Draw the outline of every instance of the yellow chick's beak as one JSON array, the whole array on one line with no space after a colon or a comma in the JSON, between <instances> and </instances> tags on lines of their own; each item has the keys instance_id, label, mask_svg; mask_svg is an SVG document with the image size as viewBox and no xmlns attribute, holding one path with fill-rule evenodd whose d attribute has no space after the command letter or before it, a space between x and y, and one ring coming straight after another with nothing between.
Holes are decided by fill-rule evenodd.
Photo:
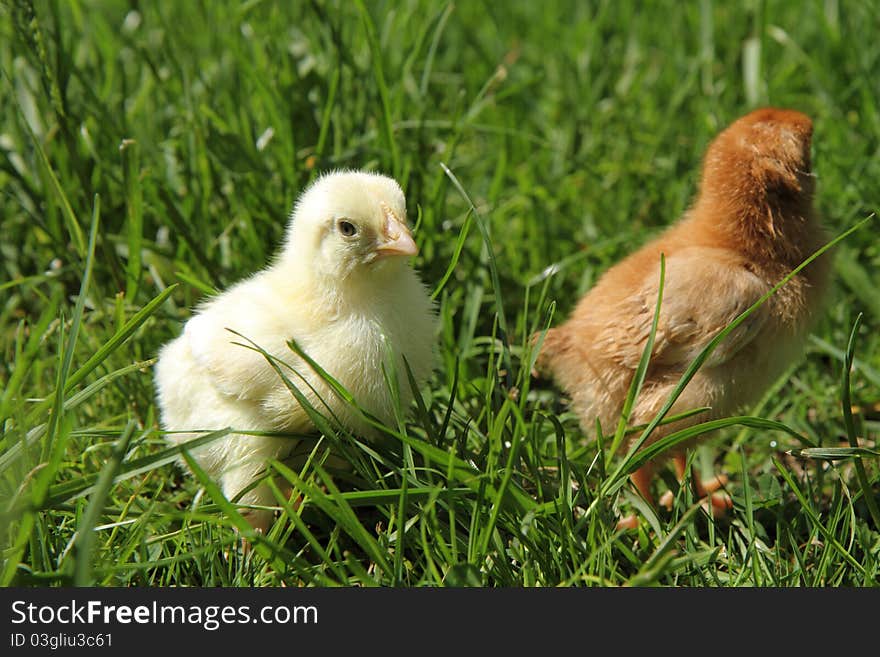
<instances>
[{"instance_id":1,"label":"yellow chick's beak","mask_svg":"<svg viewBox=\"0 0 880 657\"><path fill-rule=\"evenodd\" d=\"M391 256L413 256L418 254L418 248L408 228L397 219L389 216L382 231L384 240L375 249L376 257L379 258Z\"/></svg>"}]
</instances>

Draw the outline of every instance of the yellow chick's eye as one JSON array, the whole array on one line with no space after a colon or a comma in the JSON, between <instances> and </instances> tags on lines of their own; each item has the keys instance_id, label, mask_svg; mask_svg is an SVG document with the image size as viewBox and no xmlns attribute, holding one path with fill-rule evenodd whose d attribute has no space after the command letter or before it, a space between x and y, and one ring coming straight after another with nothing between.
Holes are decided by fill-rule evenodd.
<instances>
[{"instance_id":1,"label":"yellow chick's eye","mask_svg":"<svg viewBox=\"0 0 880 657\"><path fill-rule=\"evenodd\" d=\"M343 236L348 237L352 237L357 234L358 231L356 226L349 221L344 219L339 221L337 225L339 231Z\"/></svg>"}]
</instances>

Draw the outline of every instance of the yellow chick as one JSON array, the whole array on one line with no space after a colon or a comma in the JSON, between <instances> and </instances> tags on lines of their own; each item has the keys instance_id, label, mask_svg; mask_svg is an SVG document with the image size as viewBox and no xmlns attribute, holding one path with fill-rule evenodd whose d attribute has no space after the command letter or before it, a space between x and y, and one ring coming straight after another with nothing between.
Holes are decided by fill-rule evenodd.
<instances>
[{"instance_id":1,"label":"yellow chick","mask_svg":"<svg viewBox=\"0 0 880 657\"><path fill-rule=\"evenodd\" d=\"M647 423L655 417L694 358L722 330L827 240L813 206L814 177L811 171L812 120L798 111L765 107L738 119L719 134L706 150L699 192L692 207L678 223L606 272L577 305L567 321L547 332L538 359L538 370L549 373L568 394L586 432L592 431L598 418L605 432L614 430L650 331L658 295L661 253L667 258L664 293L653 351L643 388L630 417L631 424ZM684 421L656 428L650 440L707 419L727 416L758 400L772 382L800 355L808 331L819 314L829 276L829 256L823 256L797 275L721 342L675 403L670 414L705 406L712 410ZM657 464L649 463L633 474L632 480L646 500L653 501L649 487ZM694 475L694 485L700 496L719 486L718 480L704 484ZM686 457L680 450L673 454L678 477L685 475Z\"/></svg>"},{"instance_id":2,"label":"yellow chick","mask_svg":"<svg viewBox=\"0 0 880 657\"><path fill-rule=\"evenodd\" d=\"M302 433L314 430L313 424L267 359L230 330L236 331L294 369L308 384L282 365L282 370L319 412L334 416L352 432L369 437L376 433L356 410L341 400L287 343L291 340L350 392L363 408L385 423L394 426L394 403L382 371L390 347L394 354L401 407L405 408L413 398L403 358L420 386L432 372L436 313L428 292L406 259L419 252L407 225L404 193L394 179L374 173L344 171L325 174L305 191L294 208L282 248L270 265L203 304L186 324L182 334L161 349L155 373L162 425L167 431L182 432L231 428L246 431L278 431ZM227 498L233 498L252 483L270 458L285 458L297 444L295 439L233 433L195 449L192 456L220 485ZM270 505L275 500L268 486L258 485L239 499L245 505ZM271 511L251 509L244 513L254 528L265 532L271 520ZM175 444L191 440L198 433L168 433L168 439Z\"/></svg>"}]
</instances>

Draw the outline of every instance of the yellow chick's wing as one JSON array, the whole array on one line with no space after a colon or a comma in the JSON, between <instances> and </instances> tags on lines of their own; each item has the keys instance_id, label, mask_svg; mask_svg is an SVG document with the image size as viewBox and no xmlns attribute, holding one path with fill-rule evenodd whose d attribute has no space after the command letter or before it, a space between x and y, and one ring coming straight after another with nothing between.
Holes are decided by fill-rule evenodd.
<instances>
[{"instance_id":1,"label":"yellow chick's wing","mask_svg":"<svg viewBox=\"0 0 880 657\"><path fill-rule=\"evenodd\" d=\"M651 364L682 369L692 362L713 338L768 291L770 286L746 268L732 265L723 251L701 247L679 251L667 260L662 301L651 359ZM611 356L626 367L636 369L650 332L658 297L660 270L658 258L657 267L647 277L636 293L620 302L621 307L615 315L625 326L614 322L601 331L598 340L608 342ZM716 367L730 360L759 334L767 319L766 305L754 312L716 347L703 366ZM621 335L627 335L628 339L621 340Z\"/></svg>"},{"instance_id":2,"label":"yellow chick's wing","mask_svg":"<svg viewBox=\"0 0 880 657\"><path fill-rule=\"evenodd\" d=\"M253 348L252 342L275 358L294 366L302 364L286 343L296 335L295 315L289 305L281 303L274 289L262 284L258 276L238 284L210 302L186 323L183 336L195 362L218 392L239 400L262 401L276 388L284 385L278 374L263 354Z\"/></svg>"}]
</instances>

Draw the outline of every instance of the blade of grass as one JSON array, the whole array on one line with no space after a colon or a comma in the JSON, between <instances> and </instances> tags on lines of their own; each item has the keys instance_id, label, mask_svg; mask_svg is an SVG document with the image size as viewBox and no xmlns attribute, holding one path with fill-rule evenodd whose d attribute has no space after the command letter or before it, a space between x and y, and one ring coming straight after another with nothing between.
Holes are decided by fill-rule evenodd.
<instances>
[{"instance_id":1,"label":"blade of grass","mask_svg":"<svg viewBox=\"0 0 880 657\"><path fill-rule=\"evenodd\" d=\"M516 404L508 398L504 403L505 408L509 408L515 419L515 428L514 435L511 439L511 446L508 453L501 480L497 488L494 492L488 520L481 531L481 539L477 550L478 560L482 560L489 548L489 543L497 523L499 514L504 507L504 499L515 470L514 464L517 460L525 431L523 419Z\"/></svg>"},{"instance_id":2,"label":"blade of grass","mask_svg":"<svg viewBox=\"0 0 880 657\"><path fill-rule=\"evenodd\" d=\"M440 41L443 32L449 17L454 9L454 5L451 1L443 10L436 27L432 41L425 60L425 65L419 85L419 92L422 97L426 97L431 73L433 69L433 64Z\"/></svg>"},{"instance_id":3,"label":"blade of grass","mask_svg":"<svg viewBox=\"0 0 880 657\"><path fill-rule=\"evenodd\" d=\"M340 69L338 66L334 68L333 75L331 79L323 112L317 141L314 152L314 156L317 163L321 162L324 152L331 119L340 78ZM309 184L317 177L320 167L316 166L312 170L309 176Z\"/></svg>"},{"instance_id":4,"label":"blade of grass","mask_svg":"<svg viewBox=\"0 0 880 657\"><path fill-rule=\"evenodd\" d=\"M40 348L42 340L51 322L57 317L58 309L62 293L60 288L55 288L48 304L41 314L36 324L32 327L23 351L14 358L12 373L8 380L0 402L0 427L11 411L13 398L18 392L26 375Z\"/></svg>"},{"instance_id":5,"label":"blade of grass","mask_svg":"<svg viewBox=\"0 0 880 657\"><path fill-rule=\"evenodd\" d=\"M777 459L773 458L772 462L800 503L801 507L815 527L822 535L828 544L834 548L840 555L845 560L860 573L864 574L864 568L837 539L831 531L826 527L813 509L794 479L784 466Z\"/></svg>"},{"instance_id":6,"label":"blade of grass","mask_svg":"<svg viewBox=\"0 0 880 657\"><path fill-rule=\"evenodd\" d=\"M112 481L115 484L130 478L159 468L177 461L181 458L184 451L191 450L219 439L234 431L229 428L208 432L203 435L175 446L169 447L153 454L129 461L120 466ZM95 485L98 481L98 475L93 474L78 479L53 486L50 490L46 502L47 507L72 501L79 497L93 492Z\"/></svg>"},{"instance_id":7,"label":"blade of grass","mask_svg":"<svg viewBox=\"0 0 880 657\"><path fill-rule=\"evenodd\" d=\"M667 555L672 549L677 538L688 525L691 518L700 508L700 502L697 502L688 509L657 547L641 569L627 581L626 586L648 586L656 583L663 573L663 567L667 562Z\"/></svg>"},{"instance_id":8,"label":"blade of grass","mask_svg":"<svg viewBox=\"0 0 880 657\"><path fill-rule=\"evenodd\" d=\"M76 345L78 339L88 291L91 280L100 214L100 197L95 195L88 247L83 275L77 300L72 314L70 332L64 348L57 386L52 401L52 410L43 451L43 459L51 454L52 461L58 463L66 446L65 441L55 440L54 429L63 416L65 391ZM40 504L49 484L49 478L55 474L47 468L40 475L39 480L41 484L35 487L35 501Z\"/></svg>"},{"instance_id":9,"label":"blade of grass","mask_svg":"<svg viewBox=\"0 0 880 657\"><path fill-rule=\"evenodd\" d=\"M137 362L105 375L82 390L64 399L64 414L68 413L111 383L115 380L132 372L144 370L156 361L155 360ZM21 457L23 448L32 445L44 435L47 429L47 424L43 423L28 431L23 442L14 443L4 452L0 456L0 474L8 469L17 459ZM0 441L0 448L4 443Z\"/></svg>"},{"instance_id":10,"label":"blade of grass","mask_svg":"<svg viewBox=\"0 0 880 657\"><path fill-rule=\"evenodd\" d=\"M472 212L470 208L466 214L464 223L458 237L452 257L446 270L431 295L431 299L435 301L443 289L451 276L458 262L470 228L472 217Z\"/></svg>"},{"instance_id":11,"label":"blade of grass","mask_svg":"<svg viewBox=\"0 0 880 657\"><path fill-rule=\"evenodd\" d=\"M136 330L150 317L173 291L177 284L173 284L164 290L134 315L81 366L72 374L66 378L64 393L68 392L103 362L114 351L133 335ZM28 414L28 421L33 424L37 424L38 419L52 404L56 391L53 395L36 404ZM17 443L6 452L0 456L0 471L7 467L10 462L19 456L22 448L22 443ZM44 434L48 427L42 426L29 431L24 445L30 446Z\"/></svg>"},{"instance_id":12,"label":"blade of grass","mask_svg":"<svg viewBox=\"0 0 880 657\"><path fill-rule=\"evenodd\" d=\"M817 258L873 219L874 215L872 214L845 231L829 242L818 249L776 284L756 302L742 313L705 346L688 367L675 388L657 414L634 443L625 457L610 478L603 482L603 489L609 489L617 486L621 477L635 469L630 467L637 452L670 409L693 377L705 361L723 340L784 285Z\"/></svg>"},{"instance_id":13,"label":"blade of grass","mask_svg":"<svg viewBox=\"0 0 880 657\"><path fill-rule=\"evenodd\" d=\"M503 346L502 355L506 372L506 384L509 389L512 384L512 375L513 369L510 354L510 345L508 339L509 331L504 309L497 263L491 238L486 224L469 196L456 176L442 161L440 165L446 175L467 203L480 231L487 252L489 268L495 300L497 319L501 342Z\"/></svg>"},{"instance_id":14,"label":"blade of grass","mask_svg":"<svg viewBox=\"0 0 880 657\"><path fill-rule=\"evenodd\" d=\"M74 586L92 586L96 583L92 569L95 538L95 528L103 511L104 503L112 485L117 471L128 449L136 425L134 420L129 420L121 436L120 436L98 478L85 513L77 526L75 544Z\"/></svg>"},{"instance_id":15,"label":"blade of grass","mask_svg":"<svg viewBox=\"0 0 880 657\"><path fill-rule=\"evenodd\" d=\"M851 447L856 451L859 447L856 429L852 413L851 388L850 373L853 366L856 336L863 316L860 312L855 321L848 341L841 379L841 402L847 437ZM858 482L876 530L880 530L880 512L863 463L861 459L861 454L857 454L854 463Z\"/></svg>"},{"instance_id":16,"label":"blade of grass","mask_svg":"<svg viewBox=\"0 0 880 657\"><path fill-rule=\"evenodd\" d=\"M383 53L377 38L375 26L363 0L355 0L361 15L371 55L371 61L382 112L381 117L382 132L383 140L390 156L391 171L395 176L400 174L400 164L398 150L394 134L391 104L387 85L385 79L383 63Z\"/></svg>"},{"instance_id":17,"label":"blade of grass","mask_svg":"<svg viewBox=\"0 0 880 657\"><path fill-rule=\"evenodd\" d=\"M880 450L860 446L856 447L821 447L790 450L787 453L797 457L834 461L862 457L860 456L876 457L880 457Z\"/></svg>"},{"instance_id":18,"label":"blade of grass","mask_svg":"<svg viewBox=\"0 0 880 657\"><path fill-rule=\"evenodd\" d=\"M386 559L384 553L373 536L363 525L349 504L343 497L330 476L316 462L313 467L321 482L327 489L327 493L302 478L296 473L282 463L278 462L273 465L305 495L307 501L314 504L329 517L341 526L348 535L361 546L386 577L393 578L393 569Z\"/></svg>"},{"instance_id":19,"label":"blade of grass","mask_svg":"<svg viewBox=\"0 0 880 657\"><path fill-rule=\"evenodd\" d=\"M655 340L663 297L663 293L665 278L665 255L661 253L660 262L660 271L658 287L658 296L654 314L649 334L626 397L612 442L606 454L606 467L610 467L612 459L625 436L632 408L640 392L645 379Z\"/></svg>"},{"instance_id":20,"label":"blade of grass","mask_svg":"<svg viewBox=\"0 0 880 657\"><path fill-rule=\"evenodd\" d=\"M45 465L34 477L29 496L36 508L43 504L51 481L56 475L68 442L70 431L69 421L63 416L65 384L69 373L85 306L85 301L91 280L100 214L100 198L95 195L88 247L86 255L84 271L76 304L72 315L70 333L63 345L55 392L51 400L52 410L43 444L41 460ZM27 513L22 517L17 537L13 548L7 555L4 569L0 578L0 585L7 586L11 583L29 538L35 520L34 513ZM64 341L63 321L60 337Z\"/></svg>"},{"instance_id":21,"label":"blade of grass","mask_svg":"<svg viewBox=\"0 0 880 657\"><path fill-rule=\"evenodd\" d=\"M199 465L187 450L182 450L181 455L209 496L220 509L236 530L252 545L254 550L278 572L283 573L287 571L291 563L300 561L286 550L281 549L267 541L263 535L255 530L242 515L236 506L227 499L220 488L213 480Z\"/></svg>"},{"instance_id":22,"label":"blade of grass","mask_svg":"<svg viewBox=\"0 0 880 657\"><path fill-rule=\"evenodd\" d=\"M336 576L339 584L344 584L347 578L344 571L340 568L338 564L326 551L303 520L298 511L278 487L273 478L269 477L266 482L289 519L296 529L306 540L321 560Z\"/></svg>"},{"instance_id":23,"label":"blade of grass","mask_svg":"<svg viewBox=\"0 0 880 657\"><path fill-rule=\"evenodd\" d=\"M140 181L138 144L135 140L124 139L120 146L120 152L122 157L125 189L128 254L126 268L126 282L125 299L128 303L132 303L137 295L142 274L143 208L143 198Z\"/></svg>"},{"instance_id":24,"label":"blade of grass","mask_svg":"<svg viewBox=\"0 0 880 657\"><path fill-rule=\"evenodd\" d=\"M829 355L842 362L846 359L845 351L838 348L826 341L812 334L809 341L821 351ZM880 372L869 365L860 359L853 358L853 367L874 385L880 387Z\"/></svg>"},{"instance_id":25,"label":"blade of grass","mask_svg":"<svg viewBox=\"0 0 880 657\"><path fill-rule=\"evenodd\" d=\"M748 416L734 416L700 423L665 436L641 450L628 459L625 466L616 470L622 474L612 479L606 479L600 489L603 497L614 493L626 484L625 477L669 449L693 439L697 436L731 426L743 426L765 430L783 432L805 443L810 444L804 437L783 423L763 418ZM595 511L601 497L597 496L586 509L585 516L589 515ZM537 507L539 513L546 513L552 510L552 503L543 503Z\"/></svg>"},{"instance_id":26,"label":"blade of grass","mask_svg":"<svg viewBox=\"0 0 880 657\"><path fill-rule=\"evenodd\" d=\"M181 281L190 285L207 296L216 296L220 291L209 284L188 273L180 271L175 271L174 276Z\"/></svg>"},{"instance_id":27,"label":"blade of grass","mask_svg":"<svg viewBox=\"0 0 880 657\"><path fill-rule=\"evenodd\" d=\"M155 313L177 286L177 284L172 284L146 304L127 321L122 328L115 333L90 358L71 375L67 381L64 391L69 391L104 361L113 352L129 339L140 326Z\"/></svg>"},{"instance_id":28,"label":"blade of grass","mask_svg":"<svg viewBox=\"0 0 880 657\"><path fill-rule=\"evenodd\" d=\"M747 549L750 555L750 562L753 568L753 581L756 586L762 586L762 577L760 569L758 566L758 557L756 544L757 538L755 528L754 507L752 497L752 491L749 482L749 474L747 470L744 451L740 445L739 449L741 468L741 476L743 484L744 513L748 530L748 542Z\"/></svg>"},{"instance_id":29,"label":"blade of grass","mask_svg":"<svg viewBox=\"0 0 880 657\"><path fill-rule=\"evenodd\" d=\"M35 135L19 102L16 100L15 105L22 119L21 123L25 128L30 138L44 172L50 181L52 191L60 205L64 219L74 247L78 255L84 259L86 255L86 242L82 229L64 190L53 169L40 139ZM13 88L13 83L9 78L5 68L3 68L3 75L9 86Z\"/></svg>"}]
</instances>

